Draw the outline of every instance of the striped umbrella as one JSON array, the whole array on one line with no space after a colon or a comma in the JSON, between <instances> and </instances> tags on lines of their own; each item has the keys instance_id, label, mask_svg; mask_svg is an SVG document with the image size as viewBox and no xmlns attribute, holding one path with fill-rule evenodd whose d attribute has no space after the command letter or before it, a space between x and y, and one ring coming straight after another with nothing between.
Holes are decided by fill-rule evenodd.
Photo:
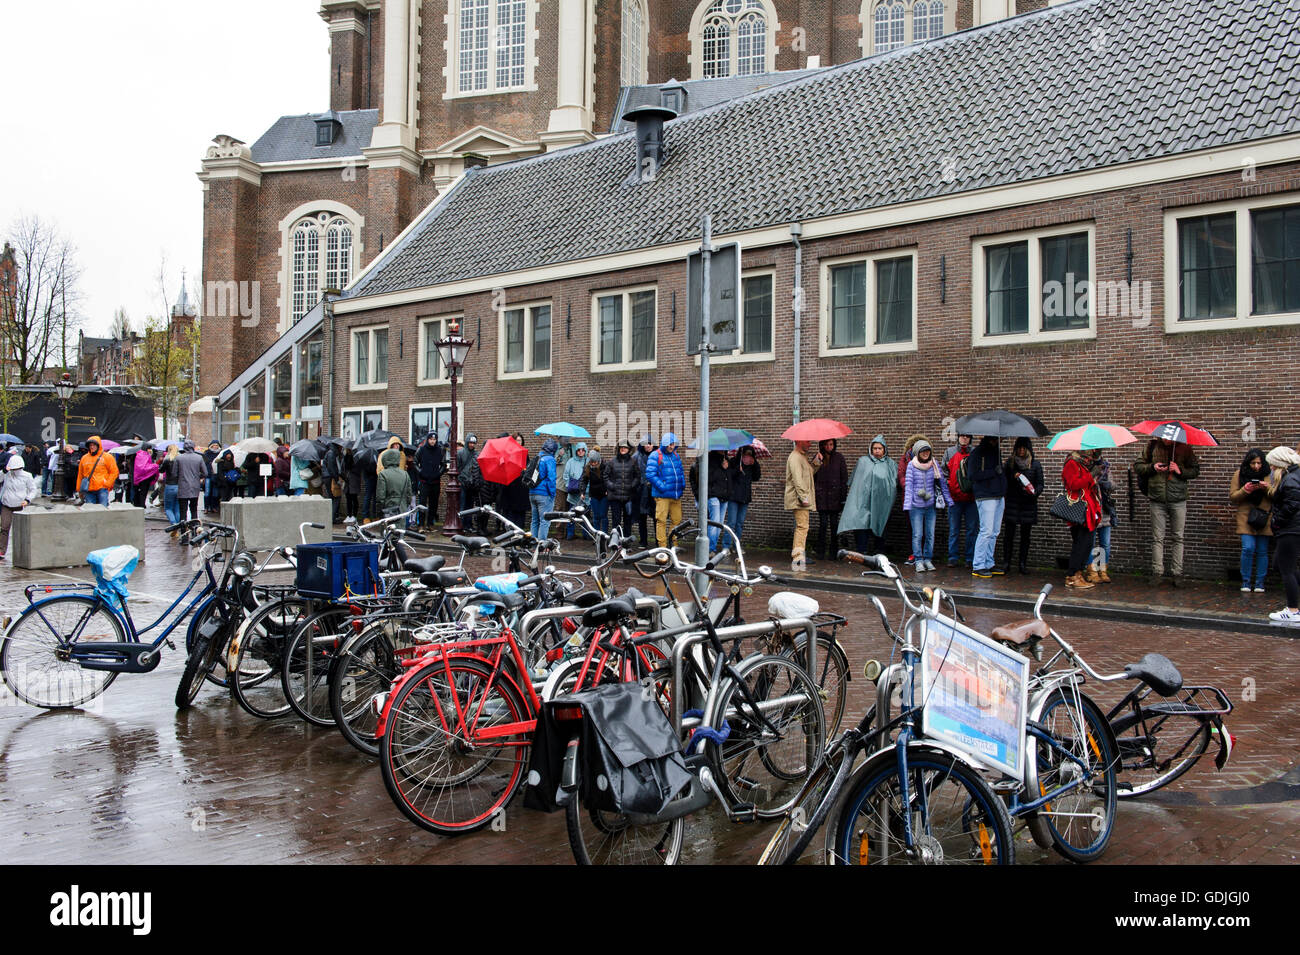
<instances>
[{"instance_id":1,"label":"striped umbrella","mask_svg":"<svg viewBox=\"0 0 1300 955\"><path fill-rule=\"evenodd\" d=\"M769 458L772 456L770 451L762 441L754 437L752 444L755 454L757 458Z\"/></svg>"},{"instance_id":2,"label":"striped umbrella","mask_svg":"<svg viewBox=\"0 0 1300 955\"><path fill-rule=\"evenodd\" d=\"M1061 451L1086 450L1116 447L1132 443L1138 440L1129 430L1121 426L1105 424L1088 424L1057 433L1049 442L1048 450Z\"/></svg>"}]
</instances>

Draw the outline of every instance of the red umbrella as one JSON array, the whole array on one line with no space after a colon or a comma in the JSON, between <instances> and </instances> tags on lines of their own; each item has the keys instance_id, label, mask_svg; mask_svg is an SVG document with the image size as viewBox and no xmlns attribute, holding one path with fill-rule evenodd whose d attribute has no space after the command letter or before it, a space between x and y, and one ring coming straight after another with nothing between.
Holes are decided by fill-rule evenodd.
<instances>
[{"instance_id":1,"label":"red umbrella","mask_svg":"<svg viewBox=\"0 0 1300 955\"><path fill-rule=\"evenodd\" d=\"M796 441L819 441L834 438L842 438L852 433L851 429L842 423L831 419L818 418L801 422L792 426L782 433L781 437Z\"/></svg>"},{"instance_id":2,"label":"red umbrella","mask_svg":"<svg viewBox=\"0 0 1300 955\"><path fill-rule=\"evenodd\" d=\"M500 484L509 484L522 474L526 466L528 458L527 449L508 436L489 440L478 454L477 459L480 471L485 481Z\"/></svg>"},{"instance_id":3,"label":"red umbrella","mask_svg":"<svg viewBox=\"0 0 1300 955\"><path fill-rule=\"evenodd\" d=\"M1178 420L1147 420L1132 426L1132 430L1160 439L1196 446L1218 446L1217 440L1207 431Z\"/></svg>"}]
</instances>

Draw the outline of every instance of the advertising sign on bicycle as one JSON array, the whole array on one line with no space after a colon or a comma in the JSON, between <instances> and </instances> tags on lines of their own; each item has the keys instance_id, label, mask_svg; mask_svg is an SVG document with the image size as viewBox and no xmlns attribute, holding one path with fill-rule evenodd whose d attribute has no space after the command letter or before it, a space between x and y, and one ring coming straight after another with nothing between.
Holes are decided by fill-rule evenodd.
<instances>
[{"instance_id":1,"label":"advertising sign on bicycle","mask_svg":"<svg viewBox=\"0 0 1300 955\"><path fill-rule=\"evenodd\" d=\"M940 738L983 763L1020 779L1025 749L1028 659L957 623L942 617L926 622L922 643L923 730L925 735Z\"/></svg>"}]
</instances>

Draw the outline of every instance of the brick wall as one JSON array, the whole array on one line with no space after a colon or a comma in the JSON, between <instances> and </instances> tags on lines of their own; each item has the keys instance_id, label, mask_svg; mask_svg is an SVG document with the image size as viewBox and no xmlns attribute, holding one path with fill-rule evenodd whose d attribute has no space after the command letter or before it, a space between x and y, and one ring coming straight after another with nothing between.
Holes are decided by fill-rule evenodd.
<instances>
[{"instance_id":1,"label":"brick wall","mask_svg":"<svg viewBox=\"0 0 1300 955\"><path fill-rule=\"evenodd\" d=\"M1169 207L1300 189L1300 164L1260 170L1254 183L1231 173L805 243L802 414L840 418L855 430L840 446L852 465L875 433L883 431L896 458L907 435L920 431L942 449L945 420L988 407L1005 407L1036 415L1055 431L1090 421L1128 424L1152 416L1178 415L1215 431L1224 446L1201 454L1203 475L1193 484L1187 531L1187 572L1218 577L1237 555L1233 511L1226 499L1229 478L1249 445L1296 444L1300 392L1260 370L1291 366L1300 356L1300 337L1289 328L1166 334L1163 323L1163 211ZM418 318L456 312L466 314L464 333L482 344L471 351L461 392L470 429L489 436L565 417L596 431L602 415L618 415L620 401L630 411L697 411L699 373L684 352L684 266L645 268L506 290L505 303L549 299L552 303L552 378L529 382L497 382L497 330L490 293L339 317L334 407L388 404L390 428L406 433L409 405L446 400L446 389L415 386ZM971 344L971 241L980 236L1072 222L1095 224L1095 280L1126 279L1128 234L1132 230L1133 280L1153 283L1153 321L1143 328L1127 318L1098 317L1096 340L972 349ZM774 362L713 366L711 425L752 429L772 447L745 532L751 540L788 541L790 522L780 505L787 443L776 437L791 421L793 248L786 245L746 252L744 268L775 268ZM917 351L902 354L818 358L820 259L894 247L917 249ZM595 374L590 369L591 293L650 282L657 286L657 371ZM390 377L387 391L350 392L346 385L348 328L383 321L390 324ZM1109 454L1119 493L1120 522L1114 533L1112 564L1138 570L1148 565L1149 522L1143 498L1129 511L1124 472L1142 446L1136 445ZM1068 537L1046 510L1059 488L1064 455L1047 452L1042 440L1036 445L1048 479L1031 560L1046 566L1067 552ZM897 550L905 553L905 523L900 510L889 525ZM1255 439L1242 441L1245 418L1254 421ZM940 257L946 265L946 288L940 286ZM407 343L399 359L398 336Z\"/></svg>"}]
</instances>

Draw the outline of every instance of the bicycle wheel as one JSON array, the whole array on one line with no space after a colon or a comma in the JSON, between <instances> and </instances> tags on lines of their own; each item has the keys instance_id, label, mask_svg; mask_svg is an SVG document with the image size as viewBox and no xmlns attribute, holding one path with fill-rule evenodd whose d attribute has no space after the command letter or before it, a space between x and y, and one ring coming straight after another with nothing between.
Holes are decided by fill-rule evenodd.
<instances>
[{"instance_id":1,"label":"bicycle wheel","mask_svg":"<svg viewBox=\"0 0 1300 955\"><path fill-rule=\"evenodd\" d=\"M199 636L187 659L175 697L175 703L178 709L186 709L191 706L203 684L218 660L223 641L215 637Z\"/></svg>"},{"instance_id":2,"label":"bicycle wheel","mask_svg":"<svg viewBox=\"0 0 1300 955\"><path fill-rule=\"evenodd\" d=\"M1092 701L1070 686L1056 688L1046 699L1038 720L1051 735L1054 746L1032 735L1033 747L1027 757L1033 760L1028 777L1030 794L1044 795L1077 782L1073 789L1052 799L1028 819L1031 831L1040 845L1048 838L1056 852L1074 862L1089 862L1099 858L1106 849L1113 826L1117 802L1116 759L1104 716Z\"/></svg>"},{"instance_id":3,"label":"bicycle wheel","mask_svg":"<svg viewBox=\"0 0 1300 955\"><path fill-rule=\"evenodd\" d=\"M1152 792L1172 782L1190 770L1208 750L1211 740L1211 724L1207 718L1177 713L1161 713L1160 709L1174 704L1159 703L1137 714L1118 719L1111 726L1118 746L1119 768L1118 799L1135 798Z\"/></svg>"},{"instance_id":4,"label":"bicycle wheel","mask_svg":"<svg viewBox=\"0 0 1300 955\"><path fill-rule=\"evenodd\" d=\"M281 676L282 691L295 713L306 722L321 726L334 726L334 719L330 709L328 677L332 660L340 645L352 632L348 624L353 616L347 607L328 606L309 616L289 639L282 663Z\"/></svg>"},{"instance_id":5,"label":"bicycle wheel","mask_svg":"<svg viewBox=\"0 0 1300 955\"><path fill-rule=\"evenodd\" d=\"M0 669L5 684L17 698L31 705L51 709L79 706L103 693L116 677L117 672L85 669L66 657L66 643L99 641L122 642L126 639L121 621L101 603L87 596L67 595L36 602L26 609L10 627L0 648Z\"/></svg>"},{"instance_id":6,"label":"bicycle wheel","mask_svg":"<svg viewBox=\"0 0 1300 955\"><path fill-rule=\"evenodd\" d=\"M843 749L836 749L834 758L822 761L808 778L795 802L771 836L758 861L758 865L786 865L795 863L811 841L820 825L815 823L815 817L831 793L832 786L844 755Z\"/></svg>"},{"instance_id":7,"label":"bicycle wheel","mask_svg":"<svg viewBox=\"0 0 1300 955\"><path fill-rule=\"evenodd\" d=\"M186 649L187 657L193 654L196 642L201 634L213 632L214 624L223 613L223 601L218 597L213 597L196 612L186 632ZM227 686L226 662L224 653L219 653L212 670L207 676L208 681L223 688ZM225 608L226 613L234 611L242 616L242 612L239 607L231 606Z\"/></svg>"},{"instance_id":8,"label":"bicycle wheel","mask_svg":"<svg viewBox=\"0 0 1300 955\"><path fill-rule=\"evenodd\" d=\"M574 793L566 808L566 826L575 862L580 865L673 865L679 861L684 839L685 818L681 817L669 821L635 826L622 814L602 810L583 803L580 791Z\"/></svg>"},{"instance_id":9,"label":"bicycle wheel","mask_svg":"<svg viewBox=\"0 0 1300 955\"><path fill-rule=\"evenodd\" d=\"M536 718L512 682L483 662L465 657L444 660L440 655L406 679L392 702L381 744L381 766L385 785L395 804L412 822L429 831L452 834L472 831L486 825L507 804L523 779ZM494 730L502 735L483 736Z\"/></svg>"},{"instance_id":10,"label":"bicycle wheel","mask_svg":"<svg viewBox=\"0 0 1300 955\"><path fill-rule=\"evenodd\" d=\"M712 747L715 774L732 802L752 802L760 818L774 818L791 809L807 777L820 761L825 741L825 724L820 692L812 680L790 657L766 655L747 658L736 665L737 674L770 726L757 718L734 680L720 690L715 706L706 716L709 725L717 729L726 725L729 735L721 745Z\"/></svg>"},{"instance_id":11,"label":"bicycle wheel","mask_svg":"<svg viewBox=\"0 0 1300 955\"><path fill-rule=\"evenodd\" d=\"M228 656L233 657L228 683L231 694L241 707L254 716L267 719L282 716L290 712L290 705L283 691L280 676L284 654L289 638L311 612L310 603L298 598L288 598L267 604L250 616L240 629Z\"/></svg>"},{"instance_id":12,"label":"bicycle wheel","mask_svg":"<svg viewBox=\"0 0 1300 955\"><path fill-rule=\"evenodd\" d=\"M836 639L828 633L819 630L816 635L816 674L808 666L805 636L797 638L791 655L797 664L812 676L821 690L826 726L826 736L831 739L837 734L846 710L851 674L847 657Z\"/></svg>"},{"instance_id":13,"label":"bicycle wheel","mask_svg":"<svg viewBox=\"0 0 1300 955\"><path fill-rule=\"evenodd\" d=\"M871 758L851 776L831 840L836 864L952 865L957 864L1009 865L1015 863L1012 827L1006 808L980 776L949 753L916 745L909 747L907 758L908 793L904 802L896 751L892 748ZM909 818L914 844L908 849L905 823Z\"/></svg>"},{"instance_id":14,"label":"bicycle wheel","mask_svg":"<svg viewBox=\"0 0 1300 955\"><path fill-rule=\"evenodd\" d=\"M401 668L388 632L384 624L376 623L345 644L334 664L334 669L329 685L330 712L337 727L350 744L369 756L379 757L381 745L375 735L378 719L371 706L373 697L390 689Z\"/></svg>"}]
</instances>

